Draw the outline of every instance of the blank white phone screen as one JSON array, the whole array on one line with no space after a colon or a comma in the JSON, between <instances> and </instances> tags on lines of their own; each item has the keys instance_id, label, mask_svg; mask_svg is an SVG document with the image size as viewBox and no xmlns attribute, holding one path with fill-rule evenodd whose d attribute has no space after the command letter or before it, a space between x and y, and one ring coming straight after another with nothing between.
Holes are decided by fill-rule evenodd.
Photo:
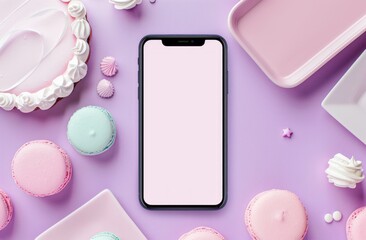
<instances>
[{"instance_id":1,"label":"blank white phone screen","mask_svg":"<svg viewBox=\"0 0 366 240\"><path fill-rule=\"evenodd\" d=\"M143 193L144 201L150 205L188 205L219 205L223 200L223 174L223 127L223 92L224 86L223 75L223 46L221 42L213 39L205 40L204 46L165 46L160 39L146 41L143 47L143 184Z\"/></svg>"}]
</instances>

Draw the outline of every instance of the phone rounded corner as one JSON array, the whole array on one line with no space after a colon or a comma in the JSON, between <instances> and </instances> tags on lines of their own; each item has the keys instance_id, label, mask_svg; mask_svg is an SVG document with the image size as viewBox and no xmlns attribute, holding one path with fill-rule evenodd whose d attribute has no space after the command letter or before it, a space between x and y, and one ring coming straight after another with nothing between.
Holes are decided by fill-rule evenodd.
<instances>
[{"instance_id":1,"label":"phone rounded corner","mask_svg":"<svg viewBox=\"0 0 366 240\"><path fill-rule=\"evenodd\" d=\"M212 39L214 39L220 42L224 49L226 50L228 46L226 39L222 36L220 35L212 35Z\"/></svg>"},{"instance_id":2,"label":"phone rounded corner","mask_svg":"<svg viewBox=\"0 0 366 240\"><path fill-rule=\"evenodd\" d=\"M220 203L215 206L217 210L222 209L226 206L227 202L227 194L225 193Z\"/></svg>"},{"instance_id":3,"label":"phone rounded corner","mask_svg":"<svg viewBox=\"0 0 366 240\"><path fill-rule=\"evenodd\" d=\"M142 50L146 42L152 39L153 39L153 35L148 35L144 36L140 41L139 44L139 49Z\"/></svg>"},{"instance_id":4,"label":"phone rounded corner","mask_svg":"<svg viewBox=\"0 0 366 240\"><path fill-rule=\"evenodd\" d=\"M154 209L153 208L153 206L147 203L144 198L142 194L140 194L139 199L140 205L144 208L148 210Z\"/></svg>"},{"instance_id":5,"label":"phone rounded corner","mask_svg":"<svg viewBox=\"0 0 366 240\"><path fill-rule=\"evenodd\" d=\"M228 45L226 39L223 37L219 35L217 35L218 39L222 44L226 49Z\"/></svg>"}]
</instances>

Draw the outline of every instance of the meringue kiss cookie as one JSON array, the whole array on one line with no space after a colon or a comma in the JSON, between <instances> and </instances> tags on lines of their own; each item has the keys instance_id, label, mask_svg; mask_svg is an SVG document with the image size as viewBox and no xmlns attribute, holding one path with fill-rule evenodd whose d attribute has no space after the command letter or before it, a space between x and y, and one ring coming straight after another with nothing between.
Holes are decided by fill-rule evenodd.
<instances>
[{"instance_id":1,"label":"meringue kiss cookie","mask_svg":"<svg viewBox=\"0 0 366 240\"><path fill-rule=\"evenodd\" d=\"M37 197L44 197L53 195L63 190L70 180L72 175L72 169L71 162L66 152L54 143L47 140L40 140L36 141L32 141L25 144L16 152L12 162L12 176L16 183L22 190L31 195Z\"/></svg>"},{"instance_id":2,"label":"meringue kiss cookie","mask_svg":"<svg viewBox=\"0 0 366 240\"><path fill-rule=\"evenodd\" d=\"M7 195L8 194L4 193L0 188L0 231L6 227L11 220L13 213L13 208L10 199Z\"/></svg>"},{"instance_id":3,"label":"meringue kiss cookie","mask_svg":"<svg viewBox=\"0 0 366 240\"><path fill-rule=\"evenodd\" d=\"M346 227L347 239L348 240L362 240L366 239L366 207L362 207L354 211L350 216L347 221Z\"/></svg>"},{"instance_id":4,"label":"meringue kiss cookie","mask_svg":"<svg viewBox=\"0 0 366 240\"><path fill-rule=\"evenodd\" d=\"M113 144L115 140L116 136L116 129L115 124L111 115L108 111L103 108L95 106L89 106L80 109L73 114L69 121L67 128L67 134L70 144L80 153L86 155L97 155L102 153L110 148Z\"/></svg>"},{"instance_id":5,"label":"meringue kiss cookie","mask_svg":"<svg viewBox=\"0 0 366 240\"><path fill-rule=\"evenodd\" d=\"M219 233L215 230L211 228L205 227L198 227L180 237L179 240L224 240L224 237Z\"/></svg>"},{"instance_id":6,"label":"meringue kiss cookie","mask_svg":"<svg viewBox=\"0 0 366 240\"><path fill-rule=\"evenodd\" d=\"M111 77L117 74L118 70L118 65L117 67L116 59L113 57L109 56L104 58L103 58L100 64L100 68L102 73L106 76Z\"/></svg>"},{"instance_id":7,"label":"meringue kiss cookie","mask_svg":"<svg viewBox=\"0 0 366 240\"><path fill-rule=\"evenodd\" d=\"M103 232L99 233L93 236L90 240L119 240L121 239L117 237L117 236L110 232Z\"/></svg>"},{"instance_id":8,"label":"meringue kiss cookie","mask_svg":"<svg viewBox=\"0 0 366 240\"><path fill-rule=\"evenodd\" d=\"M98 83L97 87L97 91L98 95L102 98L111 98L114 94L114 88L113 84L109 81L105 79L103 79Z\"/></svg>"},{"instance_id":9,"label":"meringue kiss cookie","mask_svg":"<svg viewBox=\"0 0 366 240\"><path fill-rule=\"evenodd\" d=\"M308 226L306 210L297 195L287 190L279 190L276 189L272 190L266 191L257 195L252 199L247 208L245 214L245 223L252 238L258 240L303 240L306 234Z\"/></svg>"}]
</instances>

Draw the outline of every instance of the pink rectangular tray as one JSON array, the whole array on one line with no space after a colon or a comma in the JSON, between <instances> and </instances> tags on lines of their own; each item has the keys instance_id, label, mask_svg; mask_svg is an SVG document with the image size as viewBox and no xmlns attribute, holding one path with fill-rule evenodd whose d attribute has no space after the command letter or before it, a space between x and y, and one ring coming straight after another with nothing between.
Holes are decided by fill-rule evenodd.
<instances>
[{"instance_id":1,"label":"pink rectangular tray","mask_svg":"<svg viewBox=\"0 0 366 240\"><path fill-rule=\"evenodd\" d=\"M366 30L366 0L245 0L241 0L232 10L229 16L229 28L233 36L273 82L279 86L287 88L295 87L304 81Z\"/></svg>"},{"instance_id":2,"label":"pink rectangular tray","mask_svg":"<svg viewBox=\"0 0 366 240\"><path fill-rule=\"evenodd\" d=\"M123 240L147 240L147 239L122 207L111 191L106 189L75 211L38 236L35 240L87 240L97 233L106 231L114 233Z\"/></svg>"}]
</instances>

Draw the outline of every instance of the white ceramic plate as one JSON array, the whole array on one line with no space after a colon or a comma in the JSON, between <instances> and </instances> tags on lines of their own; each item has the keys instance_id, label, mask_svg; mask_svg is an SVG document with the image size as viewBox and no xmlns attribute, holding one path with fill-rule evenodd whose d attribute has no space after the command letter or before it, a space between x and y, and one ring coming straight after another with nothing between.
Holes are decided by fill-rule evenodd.
<instances>
[{"instance_id":1,"label":"white ceramic plate","mask_svg":"<svg viewBox=\"0 0 366 240\"><path fill-rule=\"evenodd\" d=\"M364 51L358 59L329 93L323 101L322 104L323 108L339 122L366 145L366 51Z\"/></svg>"},{"instance_id":2,"label":"white ceramic plate","mask_svg":"<svg viewBox=\"0 0 366 240\"><path fill-rule=\"evenodd\" d=\"M95 197L81 207L40 235L35 240L54 240L77 239L87 240L97 233L105 231L113 232L116 235L122 239L139 240L147 240L147 239L130 218L114 196L110 190L104 190Z\"/></svg>"}]
</instances>

